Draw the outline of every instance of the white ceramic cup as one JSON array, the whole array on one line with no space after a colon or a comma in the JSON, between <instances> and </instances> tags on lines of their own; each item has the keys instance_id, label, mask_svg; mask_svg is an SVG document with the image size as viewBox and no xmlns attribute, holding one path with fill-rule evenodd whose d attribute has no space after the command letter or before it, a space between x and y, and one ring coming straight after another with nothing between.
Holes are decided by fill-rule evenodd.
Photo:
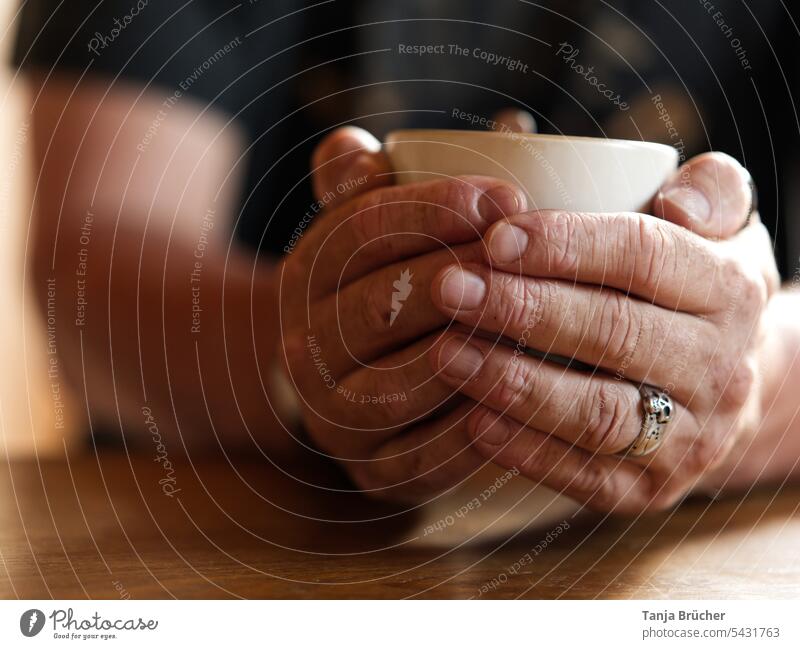
<instances>
[{"instance_id":1,"label":"white ceramic cup","mask_svg":"<svg viewBox=\"0 0 800 649\"><path fill-rule=\"evenodd\" d=\"M459 175L486 175L514 182L528 194L529 209L561 209L573 211L618 212L645 210L668 175L677 166L678 154L673 147L648 142L517 133L449 130L401 130L388 134L384 148L397 175L396 182L403 184Z\"/></svg>"},{"instance_id":2,"label":"white ceramic cup","mask_svg":"<svg viewBox=\"0 0 800 649\"><path fill-rule=\"evenodd\" d=\"M396 182L402 184L463 175L486 175L514 182L528 194L528 209L560 209L572 211L612 212L645 211L667 177L677 166L678 154L673 147L647 142L531 134L445 130L403 130L389 133L384 148L396 174ZM509 480L507 471L488 461L485 467L460 487L429 503L420 521L419 544L448 546L514 534L522 528L547 529L569 520L579 511L578 504L565 496L516 476ZM465 503L480 501L482 516L454 516L454 512L462 512Z\"/></svg>"}]
</instances>

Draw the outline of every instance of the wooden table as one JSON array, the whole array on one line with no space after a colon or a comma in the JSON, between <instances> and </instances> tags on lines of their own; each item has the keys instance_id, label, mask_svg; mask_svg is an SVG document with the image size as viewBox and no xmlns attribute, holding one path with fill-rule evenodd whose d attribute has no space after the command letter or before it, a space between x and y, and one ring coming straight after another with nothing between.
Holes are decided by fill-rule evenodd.
<instances>
[{"instance_id":1,"label":"wooden table","mask_svg":"<svg viewBox=\"0 0 800 649\"><path fill-rule=\"evenodd\" d=\"M416 597L455 598L483 597L576 598L710 598L797 597L800 593L800 488L764 488L746 498L688 501L674 511L634 520L569 515L568 528L524 526L531 518L523 507L497 524L498 510L485 505L460 518L456 504L469 501L456 494L449 522L446 498L432 514L430 508L406 513L337 489L348 487L337 473L323 466L309 466L302 476L290 477L265 461L211 459L174 461L175 495L164 495L165 468L150 456L132 456L116 451L91 452L59 461L16 461L0 466L0 597L7 598L393 598ZM325 488L303 486L299 480L323 484Z\"/></svg>"}]
</instances>

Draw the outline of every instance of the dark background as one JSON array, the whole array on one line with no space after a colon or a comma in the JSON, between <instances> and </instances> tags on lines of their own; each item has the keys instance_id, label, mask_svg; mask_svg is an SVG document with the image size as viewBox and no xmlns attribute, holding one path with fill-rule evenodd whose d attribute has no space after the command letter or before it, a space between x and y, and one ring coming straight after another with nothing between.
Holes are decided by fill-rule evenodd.
<instances>
[{"instance_id":1,"label":"dark background","mask_svg":"<svg viewBox=\"0 0 800 649\"><path fill-rule=\"evenodd\" d=\"M86 45L96 32L106 36L137 2L29 0L25 3L15 59L18 64L104 76L115 82L143 83L167 96L221 47L239 37L242 42L200 75L188 92L197 100L229 114L244 126L252 141L237 230L242 239L266 251L279 252L289 239L289 232L313 200L306 179L309 153L322 134L342 123L356 123L380 136L395 127L468 127L451 116L453 108L490 116L497 109L517 105L534 113L543 132L652 139L672 143L650 99L661 93L690 155L708 150L723 150L745 163L758 183L762 216L774 236L781 270L786 275L794 274L800 252L800 228L794 222L800 124L797 111L798 55L797 9L775 0L746 3L734 0L688 0L649 0L524 2L520 0L333 1L321 4L285 0L236 3L219 0L150 0L97 56ZM527 74L487 64L471 56L443 55L410 56L398 53L398 44L452 44L519 59L530 66ZM621 112L555 53L562 41L581 51L575 61L595 69L593 74L632 106ZM752 69L745 69L734 48L738 44Z\"/></svg>"}]
</instances>

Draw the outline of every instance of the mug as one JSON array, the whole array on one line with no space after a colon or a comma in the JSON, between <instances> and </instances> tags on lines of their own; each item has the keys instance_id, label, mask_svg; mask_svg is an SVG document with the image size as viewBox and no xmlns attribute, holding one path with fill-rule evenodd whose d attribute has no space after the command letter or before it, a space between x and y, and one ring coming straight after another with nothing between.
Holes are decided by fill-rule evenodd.
<instances>
[{"instance_id":1,"label":"mug","mask_svg":"<svg viewBox=\"0 0 800 649\"><path fill-rule=\"evenodd\" d=\"M384 147L396 174L396 183L401 184L462 175L485 175L507 180L516 184L527 193L529 209L560 209L572 211L611 212L645 211L669 173L677 167L678 153L673 147L649 142L508 132L491 132L448 130L399 130L388 134Z\"/></svg>"}]
</instances>

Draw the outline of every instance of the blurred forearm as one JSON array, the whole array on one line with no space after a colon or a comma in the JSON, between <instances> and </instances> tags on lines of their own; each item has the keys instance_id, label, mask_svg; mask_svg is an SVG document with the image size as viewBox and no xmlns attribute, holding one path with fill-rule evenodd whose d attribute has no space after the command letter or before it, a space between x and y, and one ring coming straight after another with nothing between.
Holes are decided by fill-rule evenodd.
<instances>
[{"instance_id":1,"label":"blurred forearm","mask_svg":"<svg viewBox=\"0 0 800 649\"><path fill-rule=\"evenodd\" d=\"M111 219L96 215L90 235L82 240L76 219L65 219L52 266L53 250L48 236L38 236L34 259L36 295L55 335L55 343L64 372L86 400L95 424L111 422L129 432L145 427L141 408L150 407L162 431L179 431L189 444L214 443L214 432L230 445L245 440L248 430L266 446L280 445L281 439L265 439L266 433L275 438L278 431L266 393L271 381L272 347L277 331L270 315L273 296L271 273L241 253L234 253L227 261L216 252L203 257L198 274L196 249L182 242L167 245L166 239L121 226L115 233ZM80 275L82 250L86 250L85 275Z\"/></svg>"},{"instance_id":2,"label":"blurred forearm","mask_svg":"<svg viewBox=\"0 0 800 649\"><path fill-rule=\"evenodd\" d=\"M291 438L274 420L275 396L269 396L276 332L272 269L230 240L236 192L235 173L242 147L235 130L214 114L201 117L188 100L172 108L155 133L147 129L162 105L159 98L140 98L124 88L105 95L105 87L88 85L73 92L69 79L48 83L34 109L34 142L39 169L34 234L29 266L34 285L63 372L85 400L94 426L104 423L124 431L129 442L148 435L143 408L152 412L161 434L171 436L175 452L186 446L241 445L251 434L267 453L284 447Z\"/></svg>"}]
</instances>

